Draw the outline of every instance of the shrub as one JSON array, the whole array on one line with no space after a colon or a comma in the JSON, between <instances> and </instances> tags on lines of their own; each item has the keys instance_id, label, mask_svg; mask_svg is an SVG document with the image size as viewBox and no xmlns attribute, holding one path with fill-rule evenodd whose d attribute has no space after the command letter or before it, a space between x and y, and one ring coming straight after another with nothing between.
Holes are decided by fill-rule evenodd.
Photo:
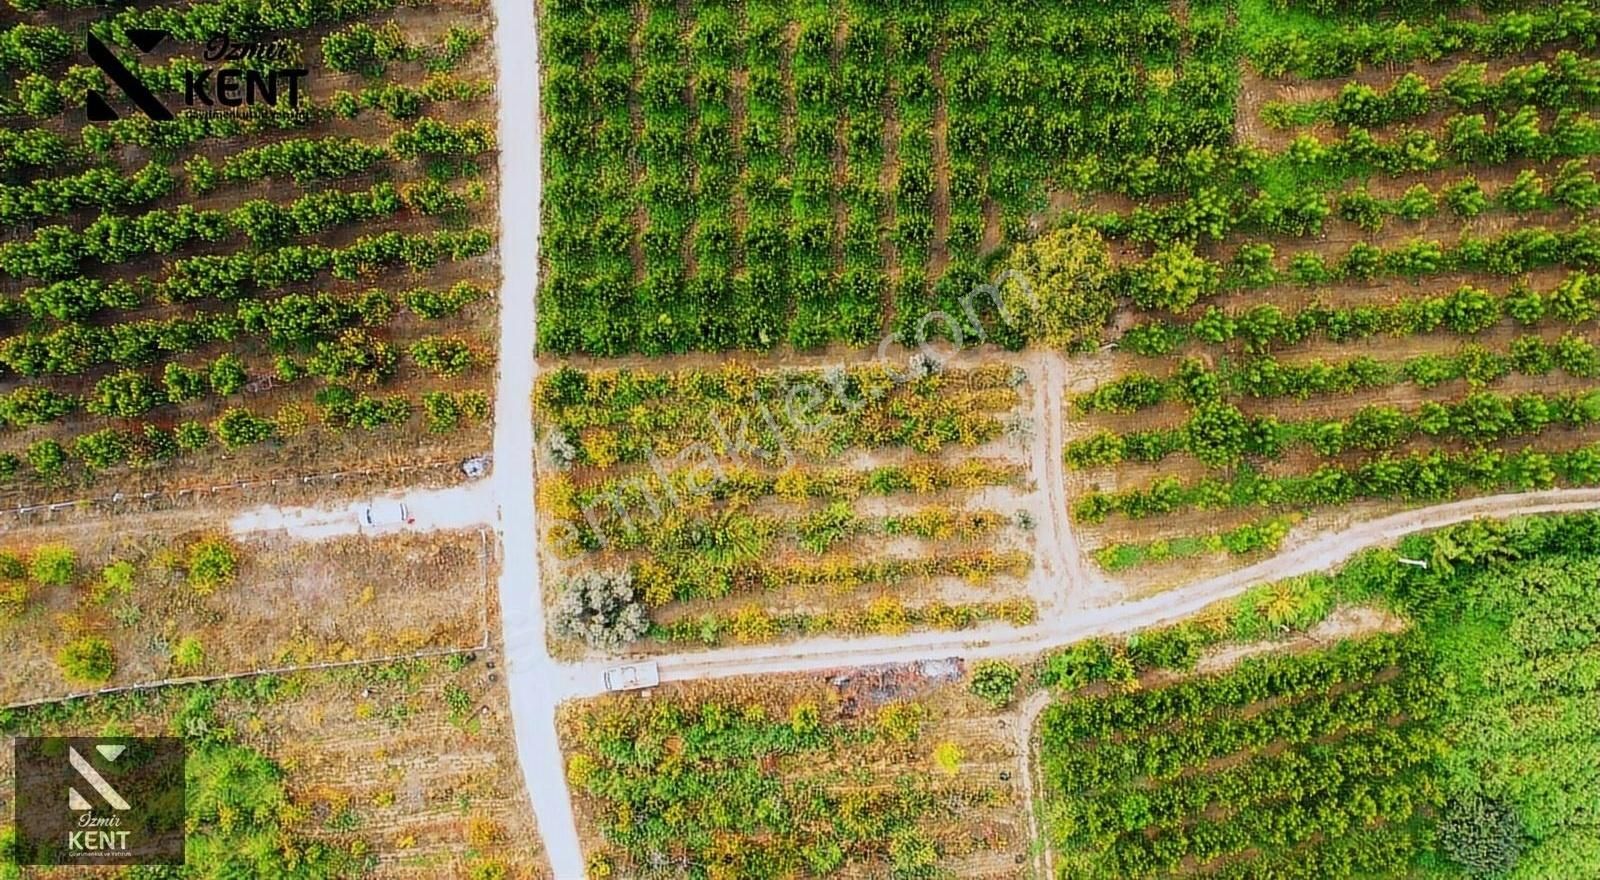
<instances>
[{"instance_id":1,"label":"shrub","mask_svg":"<svg viewBox=\"0 0 1600 880\"><path fill-rule=\"evenodd\" d=\"M1451 799L1439 820L1439 845L1450 859L1465 868L1472 876L1487 877L1503 874L1516 865L1521 848L1522 828L1511 808L1505 804L1473 795Z\"/></svg>"},{"instance_id":2,"label":"shrub","mask_svg":"<svg viewBox=\"0 0 1600 880\"><path fill-rule=\"evenodd\" d=\"M27 448L26 457L29 463L40 476L49 478L59 475L64 469L67 459L66 452L58 442L47 439L34 442Z\"/></svg>"},{"instance_id":3,"label":"shrub","mask_svg":"<svg viewBox=\"0 0 1600 880\"><path fill-rule=\"evenodd\" d=\"M87 636L69 643L61 648L56 657L58 666L69 680L81 683L98 684L109 680L116 671L115 657L111 644L104 638L97 636Z\"/></svg>"},{"instance_id":4,"label":"shrub","mask_svg":"<svg viewBox=\"0 0 1600 880\"><path fill-rule=\"evenodd\" d=\"M195 672L201 669L205 661L205 654L203 646L199 639L193 636L184 636L173 650L172 662L175 669L184 672Z\"/></svg>"},{"instance_id":5,"label":"shrub","mask_svg":"<svg viewBox=\"0 0 1600 880\"><path fill-rule=\"evenodd\" d=\"M229 396L243 389L249 379L243 362L235 355L228 353L217 358L210 368L209 377L213 391L220 396Z\"/></svg>"},{"instance_id":6,"label":"shrub","mask_svg":"<svg viewBox=\"0 0 1600 880\"><path fill-rule=\"evenodd\" d=\"M208 536L190 545L187 552L187 579L193 590L203 595L211 593L217 588L231 583L236 576L238 560L234 546L225 539L217 536Z\"/></svg>"},{"instance_id":7,"label":"shrub","mask_svg":"<svg viewBox=\"0 0 1600 880\"><path fill-rule=\"evenodd\" d=\"M461 375L473 366L475 357L470 347L464 340L455 337L429 336L416 342L409 349L410 356L418 366L440 376L453 377Z\"/></svg>"},{"instance_id":8,"label":"shrub","mask_svg":"<svg viewBox=\"0 0 1600 880\"><path fill-rule=\"evenodd\" d=\"M213 427L217 436L229 450L267 441L274 436L276 425L272 420L258 417L246 409L235 407L229 409L213 423ZM180 445L183 441L185 425L180 427Z\"/></svg>"},{"instance_id":9,"label":"shrub","mask_svg":"<svg viewBox=\"0 0 1600 880\"><path fill-rule=\"evenodd\" d=\"M955 775L959 770L964 757L963 751L959 745L952 741L943 741L936 746L933 753L933 760L936 766L943 772L949 775Z\"/></svg>"},{"instance_id":10,"label":"shrub","mask_svg":"<svg viewBox=\"0 0 1600 880\"><path fill-rule=\"evenodd\" d=\"M34 551L30 566L30 574L35 583L45 586L68 586L75 580L77 573L77 556L71 548L58 545L47 545L40 547Z\"/></svg>"},{"instance_id":11,"label":"shrub","mask_svg":"<svg viewBox=\"0 0 1600 880\"><path fill-rule=\"evenodd\" d=\"M565 582L562 586L553 611L553 624L557 634L582 640L592 648L611 650L635 641L648 630L649 620L644 604L635 591L630 573L583 573Z\"/></svg>"},{"instance_id":12,"label":"shrub","mask_svg":"<svg viewBox=\"0 0 1600 880\"><path fill-rule=\"evenodd\" d=\"M920 703L898 702L883 706L879 711L877 720L879 732L891 742L900 743L908 743L916 739L920 733L927 714L926 708Z\"/></svg>"},{"instance_id":13,"label":"shrub","mask_svg":"<svg viewBox=\"0 0 1600 880\"><path fill-rule=\"evenodd\" d=\"M974 668L970 685L971 692L983 699L996 709L1003 708L1011 703L1014 698L1016 688L1021 678L1021 671L1016 665L1004 660L985 660L977 663Z\"/></svg>"},{"instance_id":14,"label":"shrub","mask_svg":"<svg viewBox=\"0 0 1600 880\"><path fill-rule=\"evenodd\" d=\"M136 565L127 560L118 560L106 566L102 571L100 588L98 592L98 598L104 599L113 595L125 595L132 591L135 584L137 573Z\"/></svg>"}]
</instances>

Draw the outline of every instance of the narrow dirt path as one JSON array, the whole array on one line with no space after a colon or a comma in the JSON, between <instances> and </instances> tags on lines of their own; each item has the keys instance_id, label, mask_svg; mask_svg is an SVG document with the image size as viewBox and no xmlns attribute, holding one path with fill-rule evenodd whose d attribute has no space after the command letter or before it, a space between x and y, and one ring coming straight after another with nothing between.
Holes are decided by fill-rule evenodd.
<instances>
[{"instance_id":1,"label":"narrow dirt path","mask_svg":"<svg viewBox=\"0 0 1600 880\"><path fill-rule=\"evenodd\" d=\"M1015 743L1019 760L1018 777L1021 786L1032 839L1035 850L1033 859L1036 876L1042 879L1055 877L1053 850L1046 838L1039 813L1042 806L1043 789L1042 768L1034 755L1035 740L1033 732L1039 716L1052 700L1052 693L1046 689L1035 693L1023 704L1015 731Z\"/></svg>"},{"instance_id":2,"label":"narrow dirt path","mask_svg":"<svg viewBox=\"0 0 1600 880\"><path fill-rule=\"evenodd\" d=\"M734 648L658 657L663 680L674 681L827 670L842 667L960 657L970 660L1035 653L1094 637L1121 634L1174 622L1257 585L1332 568L1363 549L1390 544L1405 535L1484 517L1507 517L1600 509L1600 489L1560 489L1535 493L1489 496L1427 507L1375 519L1321 536L1277 557L1142 600L1052 616L1028 627L985 626L958 633L920 632L899 636L812 639L799 643ZM565 667L560 685L567 697L599 693L599 677L605 663L595 662Z\"/></svg>"},{"instance_id":3,"label":"narrow dirt path","mask_svg":"<svg viewBox=\"0 0 1600 880\"><path fill-rule=\"evenodd\" d=\"M493 523L495 517L491 482L482 481L444 489L415 489L402 493L386 493L336 506L298 507L287 508L275 505L264 505L240 512L229 520L228 529L234 534L282 530L299 539L318 540L347 535L383 533L405 530L421 531L452 530ZM386 506L395 502L404 504L411 518L408 523L370 526L363 521L362 513L370 505Z\"/></svg>"}]
</instances>

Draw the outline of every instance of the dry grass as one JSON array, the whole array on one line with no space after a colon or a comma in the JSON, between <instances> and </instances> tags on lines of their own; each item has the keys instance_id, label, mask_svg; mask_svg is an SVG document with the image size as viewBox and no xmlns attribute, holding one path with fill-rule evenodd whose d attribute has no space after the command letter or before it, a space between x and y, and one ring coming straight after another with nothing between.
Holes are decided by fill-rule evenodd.
<instances>
[{"instance_id":1,"label":"dry grass","mask_svg":"<svg viewBox=\"0 0 1600 880\"><path fill-rule=\"evenodd\" d=\"M341 538L312 543L289 540L278 532L240 537L236 543L239 566L235 581L204 595L188 584L183 577L181 553L205 531L172 529L129 534L85 526L81 528L34 530L5 544L8 550L24 552L45 544L62 543L78 551L79 582L69 587L34 587L22 615L0 622L0 649L9 659L9 673L0 684L0 701L11 703L87 690L92 686L66 680L56 665L55 652L71 638L92 633L111 641L118 661L115 676L101 687L153 682L181 676L229 674L284 666L388 657L428 648L465 648L483 643L489 559L478 531ZM96 596L101 570L114 560L134 561L138 570L136 586L126 595ZM198 638L206 657L199 667L180 668L173 661L174 648L186 637Z\"/></svg>"},{"instance_id":2,"label":"dry grass","mask_svg":"<svg viewBox=\"0 0 1600 880\"><path fill-rule=\"evenodd\" d=\"M473 867L488 862L503 863L514 880L549 877L518 768L506 693L493 655L479 654L474 662L428 661L396 666L299 673L278 678L270 696L254 696L254 682L232 694L220 687L215 719L234 730L236 743L259 751L283 767L288 797L306 816L292 829L296 835L360 841L377 858L373 877L406 879L466 878ZM178 686L146 694L140 702L99 699L77 705L47 722L22 728L28 734L92 735L112 727L126 735L162 735L194 687ZM8 741L0 751L0 774L10 776L12 753ZM10 786L0 793L0 817L10 817ZM330 832L328 822L342 815L347 832ZM41 873L49 877L76 876L64 870ZM465 710L451 709L451 696Z\"/></svg>"}]
</instances>

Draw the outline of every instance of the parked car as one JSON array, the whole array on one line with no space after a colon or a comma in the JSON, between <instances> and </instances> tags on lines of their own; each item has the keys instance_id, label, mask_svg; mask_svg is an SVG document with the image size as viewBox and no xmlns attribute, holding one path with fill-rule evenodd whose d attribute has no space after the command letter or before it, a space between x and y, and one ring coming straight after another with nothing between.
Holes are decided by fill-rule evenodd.
<instances>
[{"instance_id":1,"label":"parked car","mask_svg":"<svg viewBox=\"0 0 1600 880\"><path fill-rule=\"evenodd\" d=\"M360 522L369 527L380 527L405 525L413 522L407 507L404 503L396 501L377 501L364 508L360 515Z\"/></svg>"},{"instance_id":2,"label":"parked car","mask_svg":"<svg viewBox=\"0 0 1600 880\"><path fill-rule=\"evenodd\" d=\"M654 660L641 663L614 667L604 672L604 683L607 691L622 691L655 687L660 681L658 665Z\"/></svg>"}]
</instances>

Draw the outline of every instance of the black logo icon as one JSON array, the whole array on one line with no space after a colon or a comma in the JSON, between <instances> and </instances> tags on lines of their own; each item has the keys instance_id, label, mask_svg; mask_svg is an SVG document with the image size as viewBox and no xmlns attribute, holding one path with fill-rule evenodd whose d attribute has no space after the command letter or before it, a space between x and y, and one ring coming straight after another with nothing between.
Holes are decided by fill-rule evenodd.
<instances>
[{"instance_id":1,"label":"black logo icon","mask_svg":"<svg viewBox=\"0 0 1600 880\"><path fill-rule=\"evenodd\" d=\"M154 120L171 120L175 118L172 112L160 102L135 74L128 69L104 43L91 34L87 38L88 55L93 62L145 115ZM86 96L87 115L90 121L111 121L121 118L102 93L91 89ZM150 53L168 36L167 32L153 29L129 29L127 36L141 52Z\"/></svg>"}]
</instances>

